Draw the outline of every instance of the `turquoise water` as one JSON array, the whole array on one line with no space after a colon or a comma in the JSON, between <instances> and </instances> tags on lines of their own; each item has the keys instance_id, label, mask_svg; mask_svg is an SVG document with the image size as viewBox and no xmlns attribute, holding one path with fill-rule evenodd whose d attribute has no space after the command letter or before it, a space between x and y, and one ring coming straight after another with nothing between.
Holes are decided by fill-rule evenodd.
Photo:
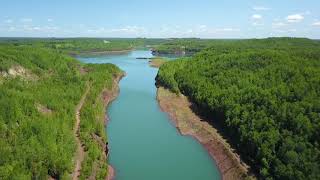
<instances>
[{"instance_id":1,"label":"turquoise water","mask_svg":"<svg viewBox=\"0 0 320 180\"><path fill-rule=\"evenodd\" d=\"M182 136L171 123L166 113L162 112L159 107L156 98L155 76L158 70L154 68L149 67L147 60L137 60L136 57L152 57L151 51L134 51L126 55L114 55L86 58L78 58L82 61L88 63L112 63L117 65L128 74L120 82L120 93L118 97L109 107L107 112L110 118L107 129L108 134L110 151L109 162L116 170L116 180L207 180L220 179L220 174L215 164L207 152L198 141L189 136Z\"/></svg>"}]
</instances>

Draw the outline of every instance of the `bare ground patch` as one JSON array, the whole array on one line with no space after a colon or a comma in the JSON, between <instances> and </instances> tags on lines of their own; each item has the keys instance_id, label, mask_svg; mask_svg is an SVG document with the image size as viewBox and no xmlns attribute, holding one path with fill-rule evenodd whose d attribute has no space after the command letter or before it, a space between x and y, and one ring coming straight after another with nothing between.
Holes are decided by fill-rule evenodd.
<instances>
[{"instance_id":1,"label":"bare ground patch","mask_svg":"<svg viewBox=\"0 0 320 180\"><path fill-rule=\"evenodd\" d=\"M13 66L6 71L1 71L0 74L3 78L14 78L19 77L24 80L30 81L34 81L38 79L38 77L29 70L19 65L14 65L16 66Z\"/></svg>"},{"instance_id":2,"label":"bare ground patch","mask_svg":"<svg viewBox=\"0 0 320 180\"><path fill-rule=\"evenodd\" d=\"M35 105L38 111L42 114L47 115L51 115L53 111L46 106L39 103L38 103Z\"/></svg>"}]
</instances>

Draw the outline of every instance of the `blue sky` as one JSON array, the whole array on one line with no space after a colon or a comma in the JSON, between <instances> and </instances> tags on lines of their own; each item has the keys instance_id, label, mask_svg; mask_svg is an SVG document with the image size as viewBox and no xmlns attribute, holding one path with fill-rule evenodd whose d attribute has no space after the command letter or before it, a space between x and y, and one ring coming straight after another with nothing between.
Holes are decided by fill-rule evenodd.
<instances>
[{"instance_id":1,"label":"blue sky","mask_svg":"<svg viewBox=\"0 0 320 180\"><path fill-rule=\"evenodd\" d=\"M107 37L185 37L216 38L260 38L274 36L284 36L307 37L320 39L320 0L200 0L161 0L156 1L148 0L39 0L1 0L0 13L0 36L5 37L11 36L18 37Z\"/></svg>"}]
</instances>

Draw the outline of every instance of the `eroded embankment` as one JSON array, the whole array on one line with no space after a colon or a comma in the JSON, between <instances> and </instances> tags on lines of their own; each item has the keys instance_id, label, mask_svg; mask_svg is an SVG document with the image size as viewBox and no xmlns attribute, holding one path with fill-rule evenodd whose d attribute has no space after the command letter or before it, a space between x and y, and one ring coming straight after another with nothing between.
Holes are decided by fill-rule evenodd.
<instances>
[{"instance_id":1,"label":"eroded embankment","mask_svg":"<svg viewBox=\"0 0 320 180\"><path fill-rule=\"evenodd\" d=\"M191 108L191 104L187 98L181 94L177 95L162 87L159 87L157 91L157 99L162 110L168 113L171 119L175 125L182 135L190 135L197 139L208 151L210 155L215 161L220 171L222 179L228 180L232 180L245 179L248 175L248 167L242 162L237 154L233 152L233 150L223 137L219 134L215 128L195 114Z\"/></svg>"},{"instance_id":2,"label":"eroded embankment","mask_svg":"<svg viewBox=\"0 0 320 180\"><path fill-rule=\"evenodd\" d=\"M79 134L81 126L80 127L81 118L80 113L81 115L81 110L86 100L86 98L90 90L90 86L88 85L87 84L87 88L80 101L76 109L76 120L74 132L75 135L78 148L77 149L77 153L75 159L75 168L72 175L72 179L75 180L79 179L81 173L82 163L86 155L84 144L79 137L80 137L80 134ZM113 78L113 82L112 87L111 89L105 88L97 98L101 98L103 102L103 105L106 107L117 97L119 92L119 88L118 83L120 80L124 75L124 73L120 72L117 76ZM108 143L103 140L103 138L93 133L92 138L99 145L101 150L103 150L103 156L102 161L105 162L107 161L108 153ZM92 168L91 175L87 178L92 180L96 179L96 177L100 167L104 167L99 162L95 162ZM108 165L108 174L105 179L111 180L114 176L114 172L112 167ZM105 111L104 111L105 117L102 121L104 121L105 125L106 125L108 118Z\"/></svg>"},{"instance_id":3,"label":"eroded embankment","mask_svg":"<svg viewBox=\"0 0 320 180\"><path fill-rule=\"evenodd\" d=\"M126 75L125 73L121 73L115 78L113 82L112 88L111 90L107 89L106 89L102 92L101 96L103 100L104 104L106 108L105 109L110 105L112 101L116 99L119 94L119 81ZM112 166L110 165L108 165L108 174L106 178L106 180L110 180L114 179L115 175L115 172ZM106 160L107 160L109 153L108 143L102 145L106 156ZM109 120L108 114L106 112L105 115L105 123L106 127Z\"/></svg>"}]
</instances>

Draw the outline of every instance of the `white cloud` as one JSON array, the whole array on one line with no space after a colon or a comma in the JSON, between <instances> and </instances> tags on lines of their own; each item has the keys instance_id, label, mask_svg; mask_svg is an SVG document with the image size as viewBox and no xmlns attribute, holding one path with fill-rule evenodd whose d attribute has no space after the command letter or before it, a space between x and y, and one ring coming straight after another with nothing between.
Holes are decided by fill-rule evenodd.
<instances>
[{"instance_id":1,"label":"white cloud","mask_svg":"<svg viewBox=\"0 0 320 180\"><path fill-rule=\"evenodd\" d=\"M52 22L54 20L50 18L46 20L49 22Z\"/></svg>"},{"instance_id":2,"label":"white cloud","mask_svg":"<svg viewBox=\"0 0 320 180\"><path fill-rule=\"evenodd\" d=\"M272 27L275 28L277 28L282 27L288 25L282 22L274 22L273 24L272 22Z\"/></svg>"},{"instance_id":3,"label":"white cloud","mask_svg":"<svg viewBox=\"0 0 320 180\"><path fill-rule=\"evenodd\" d=\"M255 26L264 26L264 24L262 23L257 22L253 22L252 25Z\"/></svg>"},{"instance_id":4,"label":"white cloud","mask_svg":"<svg viewBox=\"0 0 320 180\"><path fill-rule=\"evenodd\" d=\"M56 33L59 29L60 31L60 28L55 26L34 26L29 24L25 24L23 25L19 25L10 27L9 31L24 32L32 33L36 32L37 33L41 32L44 33Z\"/></svg>"},{"instance_id":5,"label":"white cloud","mask_svg":"<svg viewBox=\"0 0 320 180\"><path fill-rule=\"evenodd\" d=\"M215 27L210 27L206 25L200 25L187 27L173 26L165 25L160 28L160 33L159 35L155 35L153 36L166 37L196 37L209 38L225 36L230 36L230 37L235 33L240 32L240 28L230 27L219 27L221 28ZM151 35L153 35L153 33L151 30Z\"/></svg>"},{"instance_id":6,"label":"white cloud","mask_svg":"<svg viewBox=\"0 0 320 180\"><path fill-rule=\"evenodd\" d=\"M208 30L206 29L209 28L205 25L201 25L197 28L200 32L204 32Z\"/></svg>"},{"instance_id":7,"label":"white cloud","mask_svg":"<svg viewBox=\"0 0 320 180\"><path fill-rule=\"evenodd\" d=\"M237 28L216 28L218 29L214 29L214 31L221 32L237 32L241 30Z\"/></svg>"},{"instance_id":8,"label":"white cloud","mask_svg":"<svg viewBox=\"0 0 320 180\"><path fill-rule=\"evenodd\" d=\"M14 27L9 27L8 31L11 32L16 30L16 28Z\"/></svg>"},{"instance_id":9,"label":"white cloud","mask_svg":"<svg viewBox=\"0 0 320 180\"><path fill-rule=\"evenodd\" d=\"M270 10L270 8L261 6L256 6L252 7L253 10L258 11L265 11Z\"/></svg>"},{"instance_id":10,"label":"white cloud","mask_svg":"<svg viewBox=\"0 0 320 180\"><path fill-rule=\"evenodd\" d=\"M280 33L294 33L298 31L295 29L285 29L287 30L281 29L276 29L274 30L273 31L273 32Z\"/></svg>"},{"instance_id":11,"label":"white cloud","mask_svg":"<svg viewBox=\"0 0 320 180\"><path fill-rule=\"evenodd\" d=\"M238 35L241 30L239 28L235 27L211 27L207 25L203 24L197 25L183 26L179 26L171 25L165 24L167 25L163 25L158 29L161 31L157 32L157 28L152 29L148 29L146 30L146 34L150 37L160 37L164 38L175 37L181 38L190 37L213 38L230 37L236 37L237 33Z\"/></svg>"},{"instance_id":12,"label":"white cloud","mask_svg":"<svg viewBox=\"0 0 320 180\"><path fill-rule=\"evenodd\" d=\"M13 21L12 19L7 19L3 22L10 24L14 22Z\"/></svg>"},{"instance_id":13,"label":"white cloud","mask_svg":"<svg viewBox=\"0 0 320 180\"><path fill-rule=\"evenodd\" d=\"M25 23L30 22L34 21L30 18L22 18L20 21Z\"/></svg>"},{"instance_id":14,"label":"white cloud","mask_svg":"<svg viewBox=\"0 0 320 180\"><path fill-rule=\"evenodd\" d=\"M281 33L286 33L288 32L284 30L280 30L276 29L278 30L274 30L274 32Z\"/></svg>"},{"instance_id":15,"label":"white cloud","mask_svg":"<svg viewBox=\"0 0 320 180\"><path fill-rule=\"evenodd\" d=\"M316 22L312 23L312 26L319 26L320 28L320 21L314 21Z\"/></svg>"},{"instance_id":16,"label":"white cloud","mask_svg":"<svg viewBox=\"0 0 320 180\"><path fill-rule=\"evenodd\" d=\"M306 15L311 15L311 11L308 10L303 13Z\"/></svg>"},{"instance_id":17,"label":"white cloud","mask_svg":"<svg viewBox=\"0 0 320 180\"><path fill-rule=\"evenodd\" d=\"M38 31L42 29L39 27L33 27L32 29L36 31Z\"/></svg>"},{"instance_id":18,"label":"white cloud","mask_svg":"<svg viewBox=\"0 0 320 180\"><path fill-rule=\"evenodd\" d=\"M137 33L144 32L146 29L144 27L132 26L128 26L121 28L117 28L109 30L106 31L114 32L129 33Z\"/></svg>"},{"instance_id":19,"label":"white cloud","mask_svg":"<svg viewBox=\"0 0 320 180\"><path fill-rule=\"evenodd\" d=\"M102 35L115 34L119 33L122 34L134 34L132 35L142 34L146 32L147 31L146 28L137 26L124 26L126 27L115 28L111 29L105 28L104 27L88 29L87 32L91 34L104 34Z\"/></svg>"},{"instance_id":20,"label":"white cloud","mask_svg":"<svg viewBox=\"0 0 320 180\"><path fill-rule=\"evenodd\" d=\"M291 23L295 23L300 22L304 19L304 16L300 14L292 14L294 15L290 15L286 17L286 20Z\"/></svg>"},{"instance_id":21,"label":"white cloud","mask_svg":"<svg viewBox=\"0 0 320 180\"><path fill-rule=\"evenodd\" d=\"M262 15L258 14L254 14L254 16L253 14L251 18L255 20L257 20L262 19Z\"/></svg>"},{"instance_id":22,"label":"white cloud","mask_svg":"<svg viewBox=\"0 0 320 180\"><path fill-rule=\"evenodd\" d=\"M22 23L22 19L19 19L20 24L12 24L12 28L10 29L9 25L3 26L3 30L0 29L1 32L13 33L18 34L24 34L27 36L34 36L32 35L41 36L76 36L74 35L93 37L160 37L164 38L171 37L191 37L214 38L224 37L233 38L237 37L242 34L240 29L236 27L225 26L219 27L214 27L203 24L193 25L187 26L169 25L163 25L159 27L151 27L149 28L141 26L136 25L132 25L116 27L103 27L98 27L83 25L71 25L58 27L54 26L50 23L47 23L47 25L43 25L30 23ZM34 22L29 20L23 22Z\"/></svg>"}]
</instances>

